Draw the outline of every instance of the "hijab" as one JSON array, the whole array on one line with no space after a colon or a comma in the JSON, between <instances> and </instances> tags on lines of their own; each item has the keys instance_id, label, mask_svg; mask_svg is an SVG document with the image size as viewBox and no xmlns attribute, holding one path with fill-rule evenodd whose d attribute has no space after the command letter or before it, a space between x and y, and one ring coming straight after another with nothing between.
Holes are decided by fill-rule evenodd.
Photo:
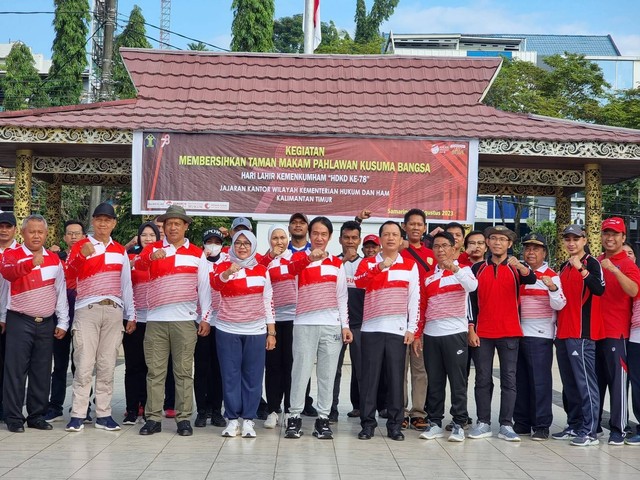
<instances>
[{"instance_id":1,"label":"hijab","mask_svg":"<svg viewBox=\"0 0 640 480\"><path fill-rule=\"evenodd\" d=\"M288 232L281 226L273 225L269 228L268 235L269 242L270 244L273 233L277 230L282 230L288 238ZM289 259L292 255L292 251L285 247L285 249L283 253L274 258L282 258Z\"/></svg>"},{"instance_id":2,"label":"hijab","mask_svg":"<svg viewBox=\"0 0 640 480\"><path fill-rule=\"evenodd\" d=\"M238 265L243 268L250 268L256 266L258 263L256 259L257 247L257 240L254 234L248 230L243 230L236 232L232 238L231 247L229 250L230 261ZM249 257L243 260L238 258L235 253L235 243L241 235L245 236L251 245Z\"/></svg>"}]
</instances>

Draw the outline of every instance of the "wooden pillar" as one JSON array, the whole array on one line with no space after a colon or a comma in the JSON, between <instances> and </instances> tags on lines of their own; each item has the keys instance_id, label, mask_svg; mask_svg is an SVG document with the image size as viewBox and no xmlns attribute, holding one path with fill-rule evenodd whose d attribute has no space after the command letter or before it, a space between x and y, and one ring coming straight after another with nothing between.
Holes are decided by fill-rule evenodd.
<instances>
[{"instance_id":1,"label":"wooden pillar","mask_svg":"<svg viewBox=\"0 0 640 480\"><path fill-rule=\"evenodd\" d=\"M557 265L568 259L568 253L563 243L562 232L566 226L571 223L571 202L569 197L565 195L563 187L555 187L555 203L556 215L555 219L556 227L556 245L555 260Z\"/></svg>"},{"instance_id":2,"label":"wooden pillar","mask_svg":"<svg viewBox=\"0 0 640 480\"><path fill-rule=\"evenodd\" d=\"M30 150L16 150L15 184L14 187L14 211L17 221L18 231L17 238L19 238L20 227L23 220L31 214L32 184L33 152Z\"/></svg>"},{"instance_id":3,"label":"wooden pillar","mask_svg":"<svg viewBox=\"0 0 640 480\"><path fill-rule=\"evenodd\" d=\"M46 213L45 217L48 223L48 232L47 245L59 245L61 240L58 234L61 222L61 197L62 183L59 174L53 174L53 181L47 185Z\"/></svg>"},{"instance_id":4,"label":"wooden pillar","mask_svg":"<svg viewBox=\"0 0 640 480\"><path fill-rule=\"evenodd\" d=\"M590 249L593 256L597 256L601 251L601 237L600 230L602 219L602 186L600 165L596 164L585 164L585 228Z\"/></svg>"}]
</instances>

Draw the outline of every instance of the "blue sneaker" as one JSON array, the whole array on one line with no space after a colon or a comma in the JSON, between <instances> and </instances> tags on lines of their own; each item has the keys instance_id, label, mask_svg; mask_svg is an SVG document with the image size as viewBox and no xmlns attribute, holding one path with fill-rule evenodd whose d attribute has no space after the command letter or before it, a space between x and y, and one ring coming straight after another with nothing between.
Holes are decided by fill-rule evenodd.
<instances>
[{"instance_id":1,"label":"blue sneaker","mask_svg":"<svg viewBox=\"0 0 640 480\"><path fill-rule=\"evenodd\" d=\"M640 446L640 434L637 434L630 437L626 437L623 442L627 445L638 446Z\"/></svg>"},{"instance_id":2,"label":"blue sneaker","mask_svg":"<svg viewBox=\"0 0 640 480\"><path fill-rule=\"evenodd\" d=\"M76 417L72 417L67 425L66 424L65 430L68 432L77 432L81 431L84 427L83 420L85 419Z\"/></svg>"},{"instance_id":3,"label":"blue sneaker","mask_svg":"<svg viewBox=\"0 0 640 480\"><path fill-rule=\"evenodd\" d=\"M624 445L625 435L618 432L611 432L610 436L609 437L608 444L611 445L619 446Z\"/></svg>"},{"instance_id":4,"label":"blue sneaker","mask_svg":"<svg viewBox=\"0 0 640 480\"><path fill-rule=\"evenodd\" d=\"M96 418L95 428L102 429L109 431L117 431L121 429L120 425L110 416L106 417L100 417Z\"/></svg>"},{"instance_id":5,"label":"blue sneaker","mask_svg":"<svg viewBox=\"0 0 640 480\"><path fill-rule=\"evenodd\" d=\"M64 416L63 416L62 412L58 412L53 410L54 409L49 409L45 415L43 417L46 422L51 423L64 420Z\"/></svg>"}]
</instances>

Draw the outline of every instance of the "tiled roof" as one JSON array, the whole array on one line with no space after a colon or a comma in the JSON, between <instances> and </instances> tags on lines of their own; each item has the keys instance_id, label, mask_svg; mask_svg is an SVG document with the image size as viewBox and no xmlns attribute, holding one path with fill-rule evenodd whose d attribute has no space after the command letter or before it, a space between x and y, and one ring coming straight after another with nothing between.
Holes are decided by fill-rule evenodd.
<instances>
[{"instance_id":1,"label":"tiled roof","mask_svg":"<svg viewBox=\"0 0 640 480\"><path fill-rule=\"evenodd\" d=\"M138 91L138 99L77 106L4 113L0 114L0 126L87 128L108 128L132 130L152 130L334 135L393 136L570 141L604 141L640 143L640 132L503 112L480 104L481 100L500 64L497 58L444 58L440 57L303 55L255 54L223 54L204 52L178 52L130 49L121 52Z\"/></svg>"},{"instance_id":2,"label":"tiled roof","mask_svg":"<svg viewBox=\"0 0 640 480\"><path fill-rule=\"evenodd\" d=\"M610 35L558 35L536 34L517 34L467 34L466 36L474 36L486 38L520 38L525 40L522 44L522 51L536 52L541 56L548 56L556 54L563 54L566 52L590 56L619 56L621 55L615 43Z\"/></svg>"}]
</instances>

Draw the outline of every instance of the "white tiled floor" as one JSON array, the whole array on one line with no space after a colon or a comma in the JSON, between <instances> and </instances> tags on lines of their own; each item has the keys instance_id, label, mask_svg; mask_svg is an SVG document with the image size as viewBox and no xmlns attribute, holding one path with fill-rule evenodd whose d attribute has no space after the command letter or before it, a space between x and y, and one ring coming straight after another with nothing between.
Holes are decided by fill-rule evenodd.
<instances>
[{"instance_id":1,"label":"white tiled floor","mask_svg":"<svg viewBox=\"0 0 640 480\"><path fill-rule=\"evenodd\" d=\"M149 437L138 436L139 426L124 426L121 432L105 432L88 425L81 433L66 433L62 422L56 423L50 432L28 430L23 434L10 434L4 426L0 429L0 475L4 478L81 479L94 480L159 479L182 480L213 478L288 479L385 479L507 479L568 480L628 478L640 474L640 447L610 447L604 442L598 447L578 448L557 440L537 443L525 438L517 445L496 438L450 443L443 439L429 441L419 440L417 431L406 431L405 442L395 442L385 438L386 428L378 429L371 441L358 441L359 422L344 415L350 408L345 393L334 441L320 441L310 435L313 419L304 418L305 435L299 440L283 439L281 430L266 430L257 422L258 439L220 438L221 429L210 426L196 429L192 437L176 436L174 420L164 419L162 432ZM121 421L124 408L123 375L124 365L116 368L116 389L114 397L114 419ZM555 419L552 433L564 427L565 416L562 409L554 406ZM348 392L349 367L345 366L342 392ZM496 385L493 405L496 418L500 385ZM476 415L471 387L469 393L470 414Z\"/></svg>"}]
</instances>

